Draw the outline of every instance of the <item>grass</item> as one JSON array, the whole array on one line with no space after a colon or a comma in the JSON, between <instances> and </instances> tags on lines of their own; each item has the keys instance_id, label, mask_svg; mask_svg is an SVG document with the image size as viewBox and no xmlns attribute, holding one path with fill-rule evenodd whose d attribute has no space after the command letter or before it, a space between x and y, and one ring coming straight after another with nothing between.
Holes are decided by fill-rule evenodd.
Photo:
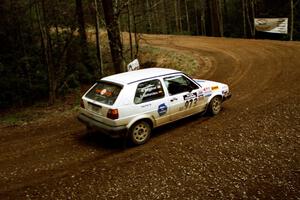
<instances>
[{"instance_id":1,"label":"grass","mask_svg":"<svg viewBox=\"0 0 300 200\"><path fill-rule=\"evenodd\" d=\"M64 115L69 115L78 112L79 107L82 93L78 90L74 90L73 92L57 100L55 104L50 107L46 101L40 102L28 107L15 108L11 108L7 110L0 113L0 128L3 127L16 126L25 125L29 123L34 122L48 118L60 117Z\"/></svg>"},{"instance_id":2,"label":"grass","mask_svg":"<svg viewBox=\"0 0 300 200\"><path fill-rule=\"evenodd\" d=\"M14 113L16 114L11 114L1 117L0 118L1 124L8 126L13 126L20 125L26 122L24 121L29 119L27 117L29 116L22 114L24 113Z\"/></svg>"},{"instance_id":3,"label":"grass","mask_svg":"<svg viewBox=\"0 0 300 200\"><path fill-rule=\"evenodd\" d=\"M147 45L148 46L143 46L140 51L140 55L139 57L141 65L142 65L148 62L154 63L156 67L170 68L182 71L188 74L193 74L197 72L199 64L198 63L193 56L191 56L187 54L176 51L168 50L156 47L152 47Z\"/></svg>"}]
</instances>

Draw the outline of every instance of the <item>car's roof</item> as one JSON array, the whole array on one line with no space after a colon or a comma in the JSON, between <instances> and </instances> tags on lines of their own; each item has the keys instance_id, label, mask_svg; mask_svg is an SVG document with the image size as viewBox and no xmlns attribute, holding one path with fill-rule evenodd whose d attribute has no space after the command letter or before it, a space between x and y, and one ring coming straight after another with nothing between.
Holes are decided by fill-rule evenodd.
<instances>
[{"instance_id":1,"label":"car's roof","mask_svg":"<svg viewBox=\"0 0 300 200\"><path fill-rule=\"evenodd\" d=\"M177 73L179 73L181 72L176 70L164 68L146 68L148 69L143 69L135 71L126 72L117 74L102 78L101 80L106 81L112 82L124 85L136 82L142 80L151 78L155 77L159 77L165 75Z\"/></svg>"}]
</instances>

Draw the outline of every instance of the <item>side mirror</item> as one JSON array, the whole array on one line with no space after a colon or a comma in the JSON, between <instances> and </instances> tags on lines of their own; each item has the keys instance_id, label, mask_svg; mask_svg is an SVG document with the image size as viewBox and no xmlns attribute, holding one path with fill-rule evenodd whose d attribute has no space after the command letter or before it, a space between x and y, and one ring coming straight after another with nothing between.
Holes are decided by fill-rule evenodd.
<instances>
[{"instance_id":1,"label":"side mirror","mask_svg":"<svg viewBox=\"0 0 300 200\"><path fill-rule=\"evenodd\" d=\"M188 92L191 92L195 89L193 87L189 85L188 88Z\"/></svg>"}]
</instances>

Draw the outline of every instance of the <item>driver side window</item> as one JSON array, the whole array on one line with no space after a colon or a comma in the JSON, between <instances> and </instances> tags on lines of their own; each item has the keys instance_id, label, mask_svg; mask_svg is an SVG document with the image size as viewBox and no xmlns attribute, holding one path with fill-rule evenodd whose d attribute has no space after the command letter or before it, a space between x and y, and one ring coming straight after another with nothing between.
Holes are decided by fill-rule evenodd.
<instances>
[{"instance_id":1,"label":"driver side window","mask_svg":"<svg viewBox=\"0 0 300 200\"><path fill-rule=\"evenodd\" d=\"M169 94L172 95L179 94L185 92L189 92L195 89L196 89L200 88L194 83L190 80L184 76L182 75L177 75L165 78L164 77L164 82L167 87Z\"/></svg>"}]
</instances>

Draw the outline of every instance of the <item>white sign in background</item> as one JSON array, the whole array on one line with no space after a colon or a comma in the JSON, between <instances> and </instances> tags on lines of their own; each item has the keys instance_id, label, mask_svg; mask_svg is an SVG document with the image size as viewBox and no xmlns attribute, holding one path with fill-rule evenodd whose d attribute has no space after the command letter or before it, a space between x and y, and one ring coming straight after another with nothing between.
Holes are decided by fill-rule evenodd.
<instances>
[{"instance_id":1,"label":"white sign in background","mask_svg":"<svg viewBox=\"0 0 300 200\"><path fill-rule=\"evenodd\" d=\"M287 34L288 32L288 18L255 18L254 22L256 31L259 31L272 33Z\"/></svg>"},{"instance_id":2,"label":"white sign in background","mask_svg":"<svg viewBox=\"0 0 300 200\"><path fill-rule=\"evenodd\" d=\"M131 63L130 62L127 66L127 71L134 71L139 69L140 67L138 59L133 60Z\"/></svg>"}]
</instances>

